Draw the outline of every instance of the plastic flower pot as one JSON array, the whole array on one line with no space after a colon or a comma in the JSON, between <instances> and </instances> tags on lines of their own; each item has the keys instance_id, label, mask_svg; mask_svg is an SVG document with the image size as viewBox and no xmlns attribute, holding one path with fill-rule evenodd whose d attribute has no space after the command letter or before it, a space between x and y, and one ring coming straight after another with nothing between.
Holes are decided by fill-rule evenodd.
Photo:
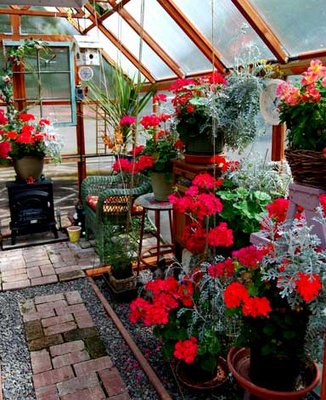
<instances>
[{"instance_id":1,"label":"plastic flower pot","mask_svg":"<svg viewBox=\"0 0 326 400\"><path fill-rule=\"evenodd\" d=\"M71 227L67 227L67 230L70 242L75 243L79 241L81 232L81 227L79 226L69 226Z\"/></svg>"}]
</instances>

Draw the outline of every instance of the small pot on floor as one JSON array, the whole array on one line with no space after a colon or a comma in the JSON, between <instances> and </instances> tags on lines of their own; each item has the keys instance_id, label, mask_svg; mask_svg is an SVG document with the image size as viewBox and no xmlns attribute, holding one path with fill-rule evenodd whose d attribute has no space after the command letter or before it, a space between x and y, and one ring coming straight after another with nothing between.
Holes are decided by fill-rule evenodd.
<instances>
[{"instance_id":1,"label":"small pot on floor","mask_svg":"<svg viewBox=\"0 0 326 400\"><path fill-rule=\"evenodd\" d=\"M108 282L112 291L117 294L119 293L128 292L136 289L137 285L137 274L133 271L131 263L129 267L125 271L118 270L114 270L111 266L111 268L108 272Z\"/></svg>"}]
</instances>

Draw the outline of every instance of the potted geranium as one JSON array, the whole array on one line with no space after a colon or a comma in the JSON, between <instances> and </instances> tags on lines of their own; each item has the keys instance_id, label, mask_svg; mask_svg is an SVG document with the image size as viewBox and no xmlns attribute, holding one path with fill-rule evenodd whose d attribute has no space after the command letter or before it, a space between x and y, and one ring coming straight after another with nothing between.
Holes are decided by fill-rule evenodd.
<instances>
[{"instance_id":1,"label":"potted geranium","mask_svg":"<svg viewBox=\"0 0 326 400\"><path fill-rule=\"evenodd\" d=\"M170 86L169 90L175 95L172 101L175 111L174 117L175 119L175 126L180 138L184 142L186 149L186 153L192 155L212 155L215 146L215 152L217 153L222 151L224 143L223 134L221 131L212 134L213 117L207 115L207 106L212 97L212 93L217 96L222 93L223 87L227 83L224 77L218 71L211 74L196 78L177 79L175 83Z\"/></svg>"},{"instance_id":2,"label":"potted geranium","mask_svg":"<svg viewBox=\"0 0 326 400\"><path fill-rule=\"evenodd\" d=\"M60 154L63 145L62 140L54 131L53 127L48 119L41 119L37 120L33 114L25 113L17 113L15 117L9 121L5 116L3 111L0 111L0 128L2 136L1 146L6 148L6 152L3 153L3 157L11 156L14 167L17 174L20 179L25 180L29 178L38 179L42 172L43 166L43 161L46 156L50 158L55 162L61 161Z\"/></svg>"},{"instance_id":3,"label":"potted geranium","mask_svg":"<svg viewBox=\"0 0 326 400\"><path fill-rule=\"evenodd\" d=\"M296 220L290 228L279 222L282 218L277 218L277 225L264 223L270 227L270 244L263 246L249 246L234 252L233 258L228 260L233 264L235 271L232 282L226 288L224 294L225 305L231 314L239 318L240 326L238 346L245 346L250 349L250 353L245 349L232 349L228 357L229 366L237 378L250 392L263 399L297 399L303 397L303 389L307 384L309 392L318 382L318 373L307 357L321 357L321 352L326 322L324 310L325 306L326 293L324 285L326 274L325 268L326 254L320 247L320 239L312 234L304 219ZM243 375L243 368L240 372L239 366L245 358L249 362L249 377ZM270 214L276 213L276 203ZM290 392L292 397L286 397Z\"/></svg>"},{"instance_id":4,"label":"potted geranium","mask_svg":"<svg viewBox=\"0 0 326 400\"><path fill-rule=\"evenodd\" d=\"M285 152L286 157L290 165L293 176L296 182L325 188L326 159L323 154L323 151L326 147L326 68L320 60L312 60L308 69L302 74L300 82L295 84L288 82L283 82L278 85L277 91L277 95L280 99L279 108L280 121L286 123L287 129L287 144L288 148Z\"/></svg>"},{"instance_id":5,"label":"potted geranium","mask_svg":"<svg viewBox=\"0 0 326 400\"><path fill-rule=\"evenodd\" d=\"M153 327L153 334L158 337L163 355L166 360L172 360L178 376L183 383L193 388L211 388L224 382L227 377L226 365L220 357L226 354L226 344L225 340L228 327L224 311L223 300L223 282L217 278L214 265L207 268L207 264L203 264L189 273L182 272L178 278L170 275L163 279L152 280L145 285L145 289L139 297L130 304L130 319L132 323L142 322L147 326Z\"/></svg>"},{"instance_id":6,"label":"potted geranium","mask_svg":"<svg viewBox=\"0 0 326 400\"><path fill-rule=\"evenodd\" d=\"M166 201L168 196L172 191L172 170L173 166L172 161L178 158L183 148L183 143L179 138L177 133L170 130L169 125L171 117L169 114L162 114L158 115L153 114L149 115L144 115L140 120L141 129L139 133L146 139L145 145L138 145L129 153L130 157L128 159L119 157L113 168L116 171L122 170L124 172L133 173L146 171L150 174L155 198L158 201ZM128 119L128 123L129 127L135 129L136 127L136 120L132 120ZM121 121L127 121L124 116Z\"/></svg>"}]
</instances>

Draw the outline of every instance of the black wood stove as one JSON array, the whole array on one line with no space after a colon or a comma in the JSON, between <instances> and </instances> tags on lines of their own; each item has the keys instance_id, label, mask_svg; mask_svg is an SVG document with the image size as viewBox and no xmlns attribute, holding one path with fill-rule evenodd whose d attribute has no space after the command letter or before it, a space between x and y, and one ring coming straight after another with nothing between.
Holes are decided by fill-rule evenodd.
<instances>
[{"instance_id":1,"label":"black wood stove","mask_svg":"<svg viewBox=\"0 0 326 400\"><path fill-rule=\"evenodd\" d=\"M8 190L10 213L11 219L10 225L11 233L11 242L13 246L15 244L17 235L49 231L52 231L55 237L58 238L58 233L56 228L56 224L54 216L53 191L53 184L51 180L41 179L32 184L28 184L20 181L12 182L7 182L6 186Z\"/></svg>"}]
</instances>

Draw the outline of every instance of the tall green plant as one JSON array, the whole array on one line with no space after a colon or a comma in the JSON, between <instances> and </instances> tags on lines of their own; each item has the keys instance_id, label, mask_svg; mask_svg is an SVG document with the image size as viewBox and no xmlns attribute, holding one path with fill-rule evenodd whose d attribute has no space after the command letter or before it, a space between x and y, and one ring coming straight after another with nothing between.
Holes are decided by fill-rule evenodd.
<instances>
[{"instance_id":1,"label":"tall green plant","mask_svg":"<svg viewBox=\"0 0 326 400\"><path fill-rule=\"evenodd\" d=\"M125 75L121 67L116 67L108 80L109 84L104 87L94 83L89 83L89 88L90 92L89 97L89 104L92 109L97 112L99 118L104 118L109 126L114 130L119 128L119 124L122 117L127 116L132 116L137 117L139 114L149 102L154 92L154 88L152 87L142 95L145 81L137 81L136 76L131 79ZM123 127L121 133L123 136L123 144L126 144L127 141L131 139L133 131L130 127Z\"/></svg>"}]
</instances>

